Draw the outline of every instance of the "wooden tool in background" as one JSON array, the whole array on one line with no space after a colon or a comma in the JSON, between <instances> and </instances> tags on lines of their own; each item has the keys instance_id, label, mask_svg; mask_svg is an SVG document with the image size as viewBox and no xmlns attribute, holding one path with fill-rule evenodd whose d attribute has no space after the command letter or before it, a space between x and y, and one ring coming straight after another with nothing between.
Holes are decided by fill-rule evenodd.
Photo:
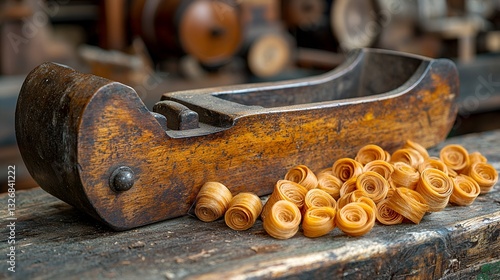
<instances>
[{"instance_id":1,"label":"wooden tool in background","mask_svg":"<svg viewBox=\"0 0 500 280\"><path fill-rule=\"evenodd\" d=\"M237 7L234 1L186 1L176 0L172 1L156 0L136 0L131 10L131 23L134 33L141 36L149 48L151 54L155 60L162 59L168 56L179 55L186 53L192 55L203 64L212 67L217 67L229 61L238 50L242 39L241 28Z\"/></svg>"},{"instance_id":2,"label":"wooden tool in background","mask_svg":"<svg viewBox=\"0 0 500 280\"><path fill-rule=\"evenodd\" d=\"M352 156L361 146L374 142L388 150L395 150L409 138L428 147L443 141L451 127L457 112L458 79L455 65L447 59L434 60L388 51L366 49L353 52L344 64L327 74L298 80L167 93L151 112L146 108L133 89L122 84L91 75L79 73L69 68L50 63L42 64L28 75L21 90L16 109L16 136L22 156L30 173L43 189L117 230L124 230L186 214L202 184L208 181L221 181L234 193L249 191L262 196L271 193L275 183L294 165L305 164L316 171L329 166L339 157Z\"/></svg>"}]
</instances>

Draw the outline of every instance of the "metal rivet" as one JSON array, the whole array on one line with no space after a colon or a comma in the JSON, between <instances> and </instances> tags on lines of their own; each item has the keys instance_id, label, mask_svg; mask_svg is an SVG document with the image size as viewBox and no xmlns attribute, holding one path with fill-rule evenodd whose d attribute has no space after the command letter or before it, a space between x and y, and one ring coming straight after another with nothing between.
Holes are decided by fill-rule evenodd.
<instances>
[{"instance_id":1,"label":"metal rivet","mask_svg":"<svg viewBox=\"0 0 500 280\"><path fill-rule=\"evenodd\" d=\"M135 182L135 177L134 173L131 168L130 168L126 166L122 166L113 171L110 178L110 186L114 191L119 192L127 191L127 190L131 189Z\"/></svg>"}]
</instances>

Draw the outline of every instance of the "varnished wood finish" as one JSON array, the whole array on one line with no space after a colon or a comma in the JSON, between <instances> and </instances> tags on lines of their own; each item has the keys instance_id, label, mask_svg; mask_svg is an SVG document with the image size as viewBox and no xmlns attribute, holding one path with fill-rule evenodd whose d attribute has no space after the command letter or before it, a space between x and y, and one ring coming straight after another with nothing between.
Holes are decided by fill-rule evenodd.
<instances>
[{"instance_id":1,"label":"varnished wood finish","mask_svg":"<svg viewBox=\"0 0 500 280\"><path fill-rule=\"evenodd\" d=\"M20 150L28 169L40 186L55 196L81 209L115 229L123 230L186 214L202 184L207 181L221 181L234 193L249 191L261 195L270 194L277 179L282 178L288 169L297 164L305 164L315 171L331 165L339 157L353 156L360 147L369 143L376 143L389 151L400 147L407 138L430 147L443 140L452 126L458 108L454 103L458 93L458 79L455 66L449 60L432 60L386 51L364 50L353 53L342 66L324 75L298 80L277 83L198 90L165 94L162 99L180 103L199 115L199 128L184 130L164 130L166 119L150 113L133 90L121 84L52 64L41 65L28 76L21 91L16 111L16 132ZM111 176L116 169L124 166L130 168L135 176L134 185L130 190L117 193L110 188Z\"/></svg>"},{"instance_id":2,"label":"varnished wood finish","mask_svg":"<svg viewBox=\"0 0 500 280\"><path fill-rule=\"evenodd\" d=\"M289 240L277 240L264 233L260 219L251 230L237 232L227 227L222 219L212 223L205 223L188 216L124 232L112 232L76 209L38 189L16 192L16 256L18 260L16 273L9 273L5 259L0 274L1 279L171 279L405 279L500 279L500 186L496 185L491 193L481 196L469 207L447 207L444 211L426 215L418 226L406 223L393 226L375 225L371 232L361 237L349 237L336 229L326 236L314 239L305 238L301 232ZM431 156L438 156L440 148L451 143L464 145L470 152L481 151L498 170L500 166L500 130L490 132L449 139L430 151ZM5 241L0 242L0 251L8 254L10 245ZM0 207L0 218L4 221L9 217L6 207ZM0 201L7 201L7 194L1 194Z\"/></svg>"}]
</instances>

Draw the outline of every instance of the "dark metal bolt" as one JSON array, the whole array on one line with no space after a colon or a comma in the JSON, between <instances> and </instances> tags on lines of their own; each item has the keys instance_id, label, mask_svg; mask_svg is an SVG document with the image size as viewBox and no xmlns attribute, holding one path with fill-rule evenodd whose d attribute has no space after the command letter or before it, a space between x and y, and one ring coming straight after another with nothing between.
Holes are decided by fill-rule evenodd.
<instances>
[{"instance_id":1,"label":"dark metal bolt","mask_svg":"<svg viewBox=\"0 0 500 280\"><path fill-rule=\"evenodd\" d=\"M134 173L131 168L130 168L126 166L122 166L113 171L110 178L110 188L117 192L127 191L127 190L131 189L135 182L135 177Z\"/></svg>"}]
</instances>

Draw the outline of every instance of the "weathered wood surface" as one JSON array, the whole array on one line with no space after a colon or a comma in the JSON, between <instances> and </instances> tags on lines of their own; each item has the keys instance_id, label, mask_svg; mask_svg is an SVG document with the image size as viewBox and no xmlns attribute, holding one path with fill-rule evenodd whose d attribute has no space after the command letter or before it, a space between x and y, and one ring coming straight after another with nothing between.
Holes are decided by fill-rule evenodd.
<instances>
[{"instance_id":1,"label":"weathered wood surface","mask_svg":"<svg viewBox=\"0 0 500 280\"><path fill-rule=\"evenodd\" d=\"M427 215L419 225L405 224L390 227L377 225L367 235L356 238L348 237L336 229L329 235L315 239L306 238L300 232L290 240L275 240L264 232L260 220L250 231L238 232L229 229L222 220L211 223L205 223L188 216L163 222L124 232L114 232L79 211L39 189L16 192L16 273L7 272L6 253L8 249L5 229L0 244L0 250L4 259L1 263L0 278L27 279L37 277L41 279L86 279L107 278L130 279L235 279L285 278L302 279L316 278L335 279L469 279L479 277L483 279L498 279L500 275L500 189L498 184L490 194L480 196L470 207L447 207L444 211ZM438 148L449 143L463 144L470 151L479 151L485 155L496 169L500 170L500 130L450 139L431 150L431 155L437 155ZM6 224L6 195L2 195L1 220Z\"/></svg>"}]
</instances>

